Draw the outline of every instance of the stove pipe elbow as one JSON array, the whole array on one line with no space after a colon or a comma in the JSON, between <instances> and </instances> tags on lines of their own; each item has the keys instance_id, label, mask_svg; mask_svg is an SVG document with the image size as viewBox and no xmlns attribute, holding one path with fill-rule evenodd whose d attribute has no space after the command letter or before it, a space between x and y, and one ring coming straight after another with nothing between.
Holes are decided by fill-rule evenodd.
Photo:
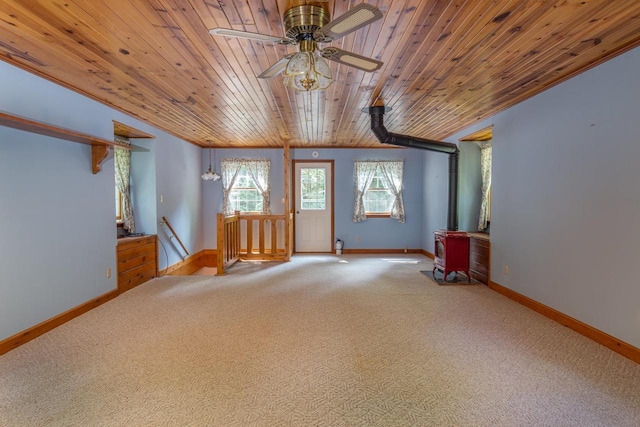
<instances>
[{"instance_id":1,"label":"stove pipe elbow","mask_svg":"<svg viewBox=\"0 0 640 427\"><path fill-rule=\"evenodd\" d=\"M441 152L449 154L449 193L447 221L447 230L458 230L457 217L458 173L458 166L459 150L456 144L407 136L388 132L383 123L383 114L391 109L383 106L373 106L362 110L371 116L371 129L380 143L421 149L430 151Z\"/></svg>"}]
</instances>

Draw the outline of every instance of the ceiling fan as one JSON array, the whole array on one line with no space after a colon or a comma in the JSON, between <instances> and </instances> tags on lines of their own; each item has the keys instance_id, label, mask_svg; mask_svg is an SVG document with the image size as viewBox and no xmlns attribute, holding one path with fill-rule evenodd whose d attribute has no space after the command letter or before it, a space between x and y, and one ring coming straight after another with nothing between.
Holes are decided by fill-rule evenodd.
<instances>
[{"instance_id":1,"label":"ceiling fan","mask_svg":"<svg viewBox=\"0 0 640 427\"><path fill-rule=\"evenodd\" d=\"M265 79L273 77L284 72L284 84L295 89L307 91L327 88L332 83L332 76L326 59L368 72L376 71L382 66L382 62L334 47L318 48L319 43L329 43L370 24L382 18L382 12L377 8L365 2L354 7L344 14L332 20L327 9L319 5L305 4L291 7L284 13L283 20L286 37L282 37L223 28L214 28L208 31L213 35L236 37L269 42L285 45L299 45L299 52L286 55L256 77ZM316 1L310 3L323 3Z\"/></svg>"}]
</instances>

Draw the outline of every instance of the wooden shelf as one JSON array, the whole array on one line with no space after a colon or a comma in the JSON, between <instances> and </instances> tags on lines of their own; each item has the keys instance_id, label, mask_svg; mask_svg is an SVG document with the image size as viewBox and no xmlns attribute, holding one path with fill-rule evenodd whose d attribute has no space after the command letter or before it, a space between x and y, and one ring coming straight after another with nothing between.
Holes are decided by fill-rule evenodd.
<instances>
[{"instance_id":1,"label":"wooden shelf","mask_svg":"<svg viewBox=\"0 0 640 427\"><path fill-rule=\"evenodd\" d=\"M488 127L480 130L462 138L458 141L487 141L492 139L492 131L493 125Z\"/></svg>"},{"instance_id":2,"label":"wooden shelf","mask_svg":"<svg viewBox=\"0 0 640 427\"><path fill-rule=\"evenodd\" d=\"M128 138L139 138L154 139L155 136L144 132L134 128L130 126L117 121L113 120L114 126L114 134L120 136Z\"/></svg>"},{"instance_id":3,"label":"wooden shelf","mask_svg":"<svg viewBox=\"0 0 640 427\"><path fill-rule=\"evenodd\" d=\"M0 111L0 125L56 138L92 146L92 173L97 174L101 169L102 162L107 158L109 147L118 147L131 150L132 146L111 141L91 135L86 134L64 128L6 113Z\"/></svg>"}]
</instances>

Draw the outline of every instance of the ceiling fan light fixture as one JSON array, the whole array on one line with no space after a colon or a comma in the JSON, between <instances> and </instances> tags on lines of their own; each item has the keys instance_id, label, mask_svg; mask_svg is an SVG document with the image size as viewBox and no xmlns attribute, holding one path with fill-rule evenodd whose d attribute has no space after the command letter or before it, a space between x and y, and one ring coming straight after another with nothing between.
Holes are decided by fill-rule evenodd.
<instances>
[{"instance_id":1,"label":"ceiling fan light fixture","mask_svg":"<svg viewBox=\"0 0 640 427\"><path fill-rule=\"evenodd\" d=\"M283 45L299 45L299 52L287 55L256 76L261 79L271 78L284 72L284 84L296 90L305 91L324 89L332 84L332 75L325 59L370 72L378 70L384 64L379 61L333 47L319 49L318 43L328 43L366 26L382 18L383 14L378 8L367 3L362 3L352 8L346 13L330 21L329 9L325 0L310 2L315 4L300 4L286 10L283 17L286 37L280 38L275 36L223 28L215 28L210 30L211 35L235 37L264 41L270 41Z\"/></svg>"},{"instance_id":2,"label":"ceiling fan light fixture","mask_svg":"<svg viewBox=\"0 0 640 427\"><path fill-rule=\"evenodd\" d=\"M311 67L311 56L309 52L299 52L292 57L287 64L284 72L285 76L294 76L307 73Z\"/></svg>"},{"instance_id":3,"label":"ceiling fan light fixture","mask_svg":"<svg viewBox=\"0 0 640 427\"><path fill-rule=\"evenodd\" d=\"M325 89L332 84L332 78L330 69L328 65L318 52L299 52L290 59L285 69L283 81L284 84L296 90L303 91L320 90Z\"/></svg>"}]
</instances>

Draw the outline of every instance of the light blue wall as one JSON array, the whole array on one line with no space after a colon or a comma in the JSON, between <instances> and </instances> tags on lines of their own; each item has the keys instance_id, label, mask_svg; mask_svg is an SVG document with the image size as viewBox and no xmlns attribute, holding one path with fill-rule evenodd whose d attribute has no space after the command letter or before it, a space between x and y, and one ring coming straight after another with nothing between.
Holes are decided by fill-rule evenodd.
<instances>
[{"instance_id":1,"label":"light blue wall","mask_svg":"<svg viewBox=\"0 0 640 427\"><path fill-rule=\"evenodd\" d=\"M319 152L318 161L327 160L335 160L335 187L335 236L344 240L346 249L421 249L422 203L422 158L417 150L409 149L298 149L291 149L291 159L314 159L311 154L314 150ZM353 185L353 163L355 159L405 159L404 197L406 221L403 225L392 219L369 219L363 223L353 224L352 217L354 200ZM238 157L255 158L269 158L271 162L271 206L273 214L280 214L284 212L282 201L284 196L283 149L215 149L216 169L220 173L220 160L224 158ZM222 187L220 181L204 183L205 248L216 248L216 230L215 215L222 210ZM202 171L208 169L208 157L205 149L203 154ZM361 241L355 240L358 235Z\"/></svg>"},{"instance_id":2,"label":"light blue wall","mask_svg":"<svg viewBox=\"0 0 640 427\"><path fill-rule=\"evenodd\" d=\"M8 337L115 288L115 244L113 162L104 164L106 172L96 175L91 174L91 147L3 127L0 129L0 340ZM106 279L105 270L108 266L114 272L110 279Z\"/></svg>"},{"instance_id":3,"label":"light blue wall","mask_svg":"<svg viewBox=\"0 0 640 427\"><path fill-rule=\"evenodd\" d=\"M112 155L102 164L103 171L95 175L91 173L91 150L89 146L0 126L0 262L0 341L116 288L116 264L115 257L116 235L114 219L115 181ZM133 142L149 149L132 153L132 185L138 189L134 206L138 218L137 232L156 233L158 216L175 214L182 238L193 252L202 249L202 184L199 179L201 159L200 149L104 105L0 61L0 111L20 116L108 139L113 139L113 119L157 136L154 140ZM156 191L167 195L168 203L155 208ZM112 278L106 279L105 268L111 268ZM160 266L165 265L161 251Z\"/></svg>"},{"instance_id":4,"label":"light blue wall","mask_svg":"<svg viewBox=\"0 0 640 427\"><path fill-rule=\"evenodd\" d=\"M135 232L143 232L147 234L157 234L158 225L157 208L156 151L156 146L155 139L131 139L132 144L139 148L132 150L131 157L130 182L131 188L132 206L134 211L135 227Z\"/></svg>"},{"instance_id":5,"label":"light blue wall","mask_svg":"<svg viewBox=\"0 0 640 427\"><path fill-rule=\"evenodd\" d=\"M422 235L422 248L433 254L434 252L434 242L433 231L447 228L448 181L448 169L449 155L445 153L441 153L426 151L422 151L423 165L423 183L422 202L423 206Z\"/></svg>"},{"instance_id":6,"label":"light blue wall","mask_svg":"<svg viewBox=\"0 0 640 427\"><path fill-rule=\"evenodd\" d=\"M158 223L165 217L169 220L173 228L186 247L190 254L194 254L204 249L203 227L202 193L204 184L201 178L202 149L194 145L182 142L178 138L165 134L155 140L156 150L156 198ZM167 226L158 226L158 237L162 243L159 249L158 269L163 269L181 261L186 255L175 238L171 238L172 234Z\"/></svg>"},{"instance_id":7,"label":"light blue wall","mask_svg":"<svg viewBox=\"0 0 640 427\"><path fill-rule=\"evenodd\" d=\"M344 249L421 249L422 182L419 178L422 172L422 163L419 150L399 148L395 149L382 148L384 149L318 149L318 160L334 160L335 188L335 237L344 240ZM404 160L404 179L403 196L406 218L403 224L388 218L372 218L360 223L353 223L354 191L353 168L354 160ZM312 149L294 149L291 158L300 159L312 159Z\"/></svg>"},{"instance_id":8,"label":"light blue wall","mask_svg":"<svg viewBox=\"0 0 640 427\"><path fill-rule=\"evenodd\" d=\"M463 141L458 144L460 151L459 155L458 218L458 229L464 231L471 231L476 232L478 227L479 214L481 199L481 185L480 148L476 143Z\"/></svg>"},{"instance_id":9,"label":"light blue wall","mask_svg":"<svg viewBox=\"0 0 640 427\"><path fill-rule=\"evenodd\" d=\"M639 166L640 152L638 102L640 98L640 49L637 48L453 136L451 141L493 123L493 155L491 236L492 250L491 275L492 280L640 348L640 290L633 268L638 259L640 205ZM504 274L504 265L509 266L509 275Z\"/></svg>"},{"instance_id":10,"label":"light blue wall","mask_svg":"<svg viewBox=\"0 0 640 427\"><path fill-rule=\"evenodd\" d=\"M424 213L422 224L423 232L422 248L429 252L434 254L434 241L433 230L447 229L447 216L449 184L449 173L448 169L449 155L445 153L423 151L423 158L424 163L422 180L424 184L422 201ZM449 141L458 144L460 150L459 154L458 175L458 229L462 231L477 231L477 226L479 214L481 185L480 166L480 150L476 144L467 142L459 143L457 139Z\"/></svg>"}]
</instances>

